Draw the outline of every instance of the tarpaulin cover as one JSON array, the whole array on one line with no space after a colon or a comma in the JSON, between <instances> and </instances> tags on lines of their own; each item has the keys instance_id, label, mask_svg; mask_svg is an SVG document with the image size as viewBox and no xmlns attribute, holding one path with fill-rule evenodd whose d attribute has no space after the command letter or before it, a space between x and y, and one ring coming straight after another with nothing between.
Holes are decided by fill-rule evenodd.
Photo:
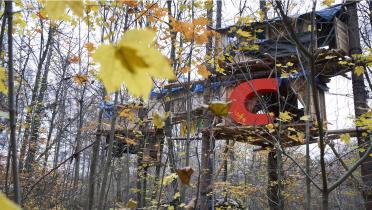
<instances>
[{"instance_id":1,"label":"tarpaulin cover","mask_svg":"<svg viewBox=\"0 0 372 210\"><path fill-rule=\"evenodd\" d=\"M259 50L261 54L267 53L276 58L289 56L295 54L296 54L297 50L295 45L292 42L292 41L285 38L281 38L277 40L275 40L271 39L263 42L258 46L260 46ZM309 46L311 42L311 32L307 32L303 33L297 34L297 36L300 42L305 46Z\"/></svg>"},{"instance_id":2,"label":"tarpaulin cover","mask_svg":"<svg viewBox=\"0 0 372 210\"><path fill-rule=\"evenodd\" d=\"M323 18L328 21L331 21L334 17L342 8L343 4L337 4L321 10L315 12L315 14Z\"/></svg>"},{"instance_id":3,"label":"tarpaulin cover","mask_svg":"<svg viewBox=\"0 0 372 210\"><path fill-rule=\"evenodd\" d=\"M186 91L186 89L182 87L178 87L169 89L163 88L160 91L159 88L156 92L154 89L151 93L150 98L153 99L159 99L165 96L169 93L176 94L176 93L180 93ZM217 91L220 87L227 86L232 86L238 83L240 81L236 80L231 80L229 81L219 81L213 82L211 83L211 87L213 91ZM277 77L278 82L279 86L288 82L289 80L294 79L301 77L305 75L303 71L294 74L290 74L288 78ZM204 84L200 83L196 84L193 84L191 88L191 92L196 93L203 93L205 89L205 88ZM316 81L318 88L324 91L328 91L329 89L326 84L322 82L317 77L315 81ZM110 106L107 107L111 108Z\"/></svg>"}]
</instances>

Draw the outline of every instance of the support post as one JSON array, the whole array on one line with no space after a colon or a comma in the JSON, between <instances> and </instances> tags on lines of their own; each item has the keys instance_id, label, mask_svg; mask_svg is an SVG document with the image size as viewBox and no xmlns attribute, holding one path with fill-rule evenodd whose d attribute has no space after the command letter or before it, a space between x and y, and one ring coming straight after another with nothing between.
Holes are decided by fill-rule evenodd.
<instances>
[{"instance_id":1,"label":"support post","mask_svg":"<svg viewBox=\"0 0 372 210\"><path fill-rule=\"evenodd\" d=\"M270 210L282 210L283 208L283 200L281 194L281 187L279 176L280 167L278 163L278 155L276 150L275 152L275 148L268 153L267 171L268 175L267 193Z\"/></svg>"},{"instance_id":2,"label":"support post","mask_svg":"<svg viewBox=\"0 0 372 210\"><path fill-rule=\"evenodd\" d=\"M200 191L200 209L204 209L207 210L212 209L213 204L212 201L212 194L211 196L212 188L212 172L211 149L210 134L208 131L204 131L206 132L203 132L202 144L201 153L201 169L200 174L201 172Z\"/></svg>"},{"instance_id":3,"label":"support post","mask_svg":"<svg viewBox=\"0 0 372 210\"><path fill-rule=\"evenodd\" d=\"M349 38L349 55L358 54L362 53L360 41L358 20L357 7L357 2L351 1L347 5L348 18ZM367 111L368 107L367 102L367 94L364 82L363 74L359 76L352 71L352 83L354 99L354 105L355 117L357 118ZM361 165L361 175L363 183L363 195L365 202L365 209L372 209L372 189L371 191L372 183L372 157L368 157ZM363 138L361 134L363 132L359 131L357 126L357 137L359 145L363 145L368 139ZM360 157L363 157L364 152L360 152Z\"/></svg>"}]
</instances>

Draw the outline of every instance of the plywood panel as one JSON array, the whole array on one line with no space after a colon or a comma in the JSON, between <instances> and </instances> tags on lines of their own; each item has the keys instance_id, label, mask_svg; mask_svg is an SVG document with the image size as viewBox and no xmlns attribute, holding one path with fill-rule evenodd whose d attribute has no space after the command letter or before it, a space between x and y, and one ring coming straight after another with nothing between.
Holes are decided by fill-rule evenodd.
<instances>
[{"instance_id":1,"label":"plywood panel","mask_svg":"<svg viewBox=\"0 0 372 210\"><path fill-rule=\"evenodd\" d=\"M350 52L349 51L349 45L348 30L347 25L341 21L341 20L336 17L335 18L335 35L337 48L342 50L346 53Z\"/></svg>"}]
</instances>

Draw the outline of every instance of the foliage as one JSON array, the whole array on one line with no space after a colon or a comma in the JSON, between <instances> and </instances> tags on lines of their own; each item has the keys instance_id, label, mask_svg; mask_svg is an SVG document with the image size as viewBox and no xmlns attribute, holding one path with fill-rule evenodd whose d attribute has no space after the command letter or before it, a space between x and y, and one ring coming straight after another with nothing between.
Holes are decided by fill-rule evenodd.
<instances>
[{"instance_id":1,"label":"foliage","mask_svg":"<svg viewBox=\"0 0 372 210\"><path fill-rule=\"evenodd\" d=\"M167 60L156 50L151 46L156 35L155 32L148 30L132 30L125 33L120 40L117 45L109 44L100 45L94 53L93 58L100 63L100 69L99 76L106 88L108 92L113 92L119 89L122 83L124 82L128 92L136 96L143 97L146 101L153 86L152 77L158 78L173 79L174 75Z\"/></svg>"},{"instance_id":2,"label":"foliage","mask_svg":"<svg viewBox=\"0 0 372 210\"><path fill-rule=\"evenodd\" d=\"M2 210L20 210L21 208L19 207L14 203L7 198L4 194L0 192L0 206Z\"/></svg>"}]
</instances>

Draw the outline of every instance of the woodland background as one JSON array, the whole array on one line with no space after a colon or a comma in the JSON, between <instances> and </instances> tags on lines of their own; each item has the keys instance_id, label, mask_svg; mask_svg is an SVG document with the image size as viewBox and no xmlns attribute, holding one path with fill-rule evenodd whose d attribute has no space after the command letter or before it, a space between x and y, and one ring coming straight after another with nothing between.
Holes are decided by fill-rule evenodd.
<instances>
[{"instance_id":1,"label":"woodland background","mask_svg":"<svg viewBox=\"0 0 372 210\"><path fill-rule=\"evenodd\" d=\"M164 113L172 98L164 97L160 102L148 97L150 90L158 91L169 83L180 83L188 85L193 81L205 79L206 85L213 75L224 71L218 62L222 55L215 42L220 38L215 29L235 24L246 24L268 18L294 16L342 2L308 0L264 1L236 0L214 1L184 0L107 1L51 1L19 0L15 1L0 1L1 22L0 39L1 58L0 87L1 132L0 137L0 190L11 200L26 209L278 209L363 209L372 189L363 187L359 166L360 155L368 159L372 126L370 105L371 81L371 55L372 1L361 1L356 3L362 56L365 62L362 67L333 79L330 84L331 90L327 95L328 128L341 129L359 127L365 130L358 136L367 142L359 145L357 139L346 134L333 141L322 140L308 146L285 147L275 146L276 154L280 162L278 183L268 183L268 156L270 152L245 143L220 141L208 141L209 146L205 147L202 130L215 126L214 120L196 126L191 120L191 103L209 105L208 96L191 101L194 96L190 89L186 91L188 119L182 125L172 127L168 120L172 117ZM131 127L137 132L142 132L145 128L164 129L165 135L161 137L160 162L150 163L143 161L143 151L136 154L125 153L118 158L114 153L116 143L115 130ZM135 32L132 38L136 46L116 44L130 31L145 28L156 36L155 51L148 51L152 68L157 69L150 73L152 77L138 72L137 67L145 65L149 58L138 58L124 53L121 58L107 51L121 45L125 50L132 49L145 53L148 49L137 43L147 39L139 31ZM125 59L125 75L135 74L133 81L118 78L124 85L114 85L115 73L102 74L105 64ZM353 96L352 78L357 77L365 90L364 106L355 118ZM146 146L140 138L125 136L122 140L128 145ZM275 202L270 202L270 186L280 185L280 195ZM193 171L188 185L181 183L190 176L189 171ZM178 168L186 177L179 177ZM143 110L132 114L132 109ZM160 52L168 59L158 57ZM0 207L6 203L0 200ZM270 132L271 127L263 127Z\"/></svg>"}]
</instances>

